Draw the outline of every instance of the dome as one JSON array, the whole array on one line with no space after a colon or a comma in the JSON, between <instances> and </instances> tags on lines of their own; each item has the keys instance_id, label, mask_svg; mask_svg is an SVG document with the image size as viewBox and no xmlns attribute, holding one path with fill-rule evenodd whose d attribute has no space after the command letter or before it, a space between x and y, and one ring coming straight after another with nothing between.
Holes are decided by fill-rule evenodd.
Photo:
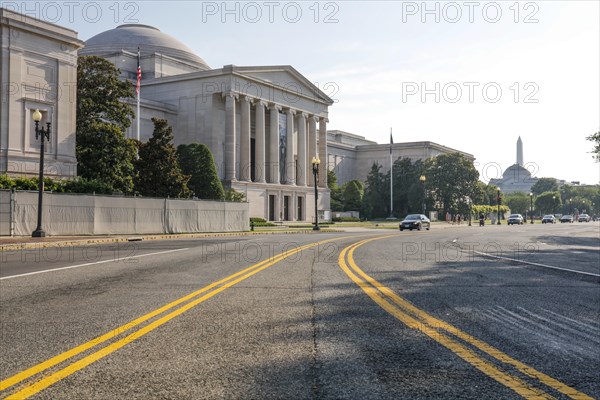
<instances>
[{"instance_id":1,"label":"dome","mask_svg":"<svg viewBox=\"0 0 600 400\"><path fill-rule=\"evenodd\" d=\"M509 177L514 179L517 181L522 181L523 179L527 179L531 178L531 172L518 164L513 164L504 171L503 176L505 178L509 178Z\"/></svg>"},{"instance_id":2,"label":"dome","mask_svg":"<svg viewBox=\"0 0 600 400\"><path fill-rule=\"evenodd\" d=\"M136 54L139 48L143 57L145 53L158 53L185 62L194 66L201 70L207 70L211 69L202 58L198 56L188 47L173 37L152 26L137 24L127 24L121 25L114 29L106 31L94 36L86 41L85 46L79 53L81 55L89 55L106 56L124 50Z\"/></svg>"}]
</instances>

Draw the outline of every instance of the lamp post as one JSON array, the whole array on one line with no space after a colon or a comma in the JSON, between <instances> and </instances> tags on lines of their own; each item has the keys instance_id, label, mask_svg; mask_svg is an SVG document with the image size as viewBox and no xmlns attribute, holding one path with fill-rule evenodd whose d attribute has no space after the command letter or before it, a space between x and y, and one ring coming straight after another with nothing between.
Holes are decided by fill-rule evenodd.
<instances>
[{"instance_id":1,"label":"lamp post","mask_svg":"<svg viewBox=\"0 0 600 400\"><path fill-rule=\"evenodd\" d=\"M533 193L531 192L529 193L530 199L530 218L531 222L529 223L533 224L534 223L533 218Z\"/></svg>"},{"instance_id":2,"label":"lamp post","mask_svg":"<svg viewBox=\"0 0 600 400\"><path fill-rule=\"evenodd\" d=\"M426 177L425 175L421 175L419 178L423 188L423 204L422 202L423 213L425 216L426 212L426 192L425 187Z\"/></svg>"},{"instance_id":3,"label":"lamp post","mask_svg":"<svg viewBox=\"0 0 600 400\"><path fill-rule=\"evenodd\" d=\"M572 204L573 200L571 197L569 200L569 205L570 205L569 209L569 213L572 215L573 214L572 209Z\"/></svg>"},{"instance_id":4,"label":"lamp post","mask_svg":"<svg viewBox=\"0 0 600 400\"><path fill-rule=\"evenodd\" d=\"M497 225L501 225L500 218L500 208L501 200L500 189L498 189L497 192Z\"/></svg>"},{"instance_id":5,"label":"lamp post","mask_svg":"<svg viewBox=\"0 0 600 400\"><path fill-rule=\"evenodd\" d=\"M317 157L313 157L311 161L312 163L312 170L314 178L315 206L315 224L313 228L314 232L315 231L321 230L320 229L318 222L318 186L317 188L318 182L318 172L320 161Z\"/></svg>"},{"instance_id":6,"label":"lamp post","mask_svg":"<svg viewBox=\"0 0 600 400\"><path fill-rule=\"evenodd\" d=\"M552 198L553 202L552 200L552 214L555 214L556 210L556 196L553 195Z\"/></svg>"},{"instance_id":7,"label":"lamp post","mask_svg":"<svg viewBox=\"0 0 600 400\"><path fill-rule=\"evenodd\" d=\"M38 206L37 227L32 233L32 237L45 237L46 234L42 227L42 208L43 202L44 180L44 151L45 153L44 137L48 142L51 129L51 123L47 121L47 125L46 129L42 128L39 128L39 123L42 118L42 114L37 108L32 116L32 117L35 122L35 128L36 140L40 138L40 157L38 191Z\"/></svg>"},{"instance_id":8,"label":"lamp post","mask_svg":"<svg viewBox=\"0 0 600 400\"><path fill-rule=\"evenodd\" d=\"M468 226L472 226L472 201L470 197L467 197L466 199L468 207L469 217L468 222Z\"/></svg>"}]
</instances>

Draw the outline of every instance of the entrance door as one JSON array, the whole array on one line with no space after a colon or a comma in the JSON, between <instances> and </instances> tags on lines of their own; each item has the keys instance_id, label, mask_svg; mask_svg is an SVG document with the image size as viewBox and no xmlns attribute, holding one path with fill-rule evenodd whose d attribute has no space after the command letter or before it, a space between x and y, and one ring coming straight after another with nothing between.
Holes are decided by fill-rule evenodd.
<instances>
[{"instance_id":1,"label":"entrance door","mask_svg":"<svg viewBox=\"0 0 600 400\"><path fill-rule=\"evenodd\" d=\"M275 195L269 195L268 208L268 219L271 221L275 221Z\"/></svg>"},{"instance_id":2,"label":"entrance door","mask_svg":"<svg viewBox=\"0 0 600 400\"><path fill-rule=\"evenodd\" d=\"M304 221L303 206L304 208L304 198L302 197L298 197L297 200L297 211L298 221Z\"/></svg>"},{"instance_id":3,"label":"entrance door","mask_svg":"<svg viewBox=\"0 0 600 400\"><path fill-rule=\"evenodd\" d=\"M290 196L284 196L284 220L289 221L290 219L289 210L290 212Z\"/></svg>"}]
</instances>

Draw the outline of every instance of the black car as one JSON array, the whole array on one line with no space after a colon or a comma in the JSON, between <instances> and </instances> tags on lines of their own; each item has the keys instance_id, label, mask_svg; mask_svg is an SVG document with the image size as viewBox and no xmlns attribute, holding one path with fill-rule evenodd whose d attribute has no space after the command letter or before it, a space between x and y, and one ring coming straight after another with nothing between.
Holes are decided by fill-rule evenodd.
<instances>
[{"instance_id":1,"label":"black car","mask_svg":"<svg viewBox=\"0 0 600 400\"><path fill-rule=\"evenodd\" d=\"M573 223L574 221L574 219L572 215L564 215L560 218L560 222L563 223Z\"/></svg>"},{"instance_id":2,"label":"black car","mask_svg":"<svg viewBox=\"0 0 600 400\"><path fill-rule=\"evenodd\" d=\"M430 220L423 214L410 214L400 223L399 228L401 232L405 229L408 229L412 231L413 229L420 230L424 228L428 230L430 229Z\"/></svg>"}]
</instances>

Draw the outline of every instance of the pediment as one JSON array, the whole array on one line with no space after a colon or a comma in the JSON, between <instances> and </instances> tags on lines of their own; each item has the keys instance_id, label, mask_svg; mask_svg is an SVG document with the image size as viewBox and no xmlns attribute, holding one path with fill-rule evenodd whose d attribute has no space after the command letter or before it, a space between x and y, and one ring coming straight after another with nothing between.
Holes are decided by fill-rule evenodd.
<instances>
[{"instance_id":1,"label":"pediment","mask_svg":"<svg viewBox=\"0 0 600 400\"><path fill-rule=\"evenodd\" d=\"M311 97L318 101L329 105L333 104L333 100L328 96L316 85L301 74L291 66L268 66L246 67L241 67L233 66L233 72L237 75L244 76L261 82L267 85L271 85L289 90L296 93L300 93L308 97Z\"/></svg>"}]
</instances>

